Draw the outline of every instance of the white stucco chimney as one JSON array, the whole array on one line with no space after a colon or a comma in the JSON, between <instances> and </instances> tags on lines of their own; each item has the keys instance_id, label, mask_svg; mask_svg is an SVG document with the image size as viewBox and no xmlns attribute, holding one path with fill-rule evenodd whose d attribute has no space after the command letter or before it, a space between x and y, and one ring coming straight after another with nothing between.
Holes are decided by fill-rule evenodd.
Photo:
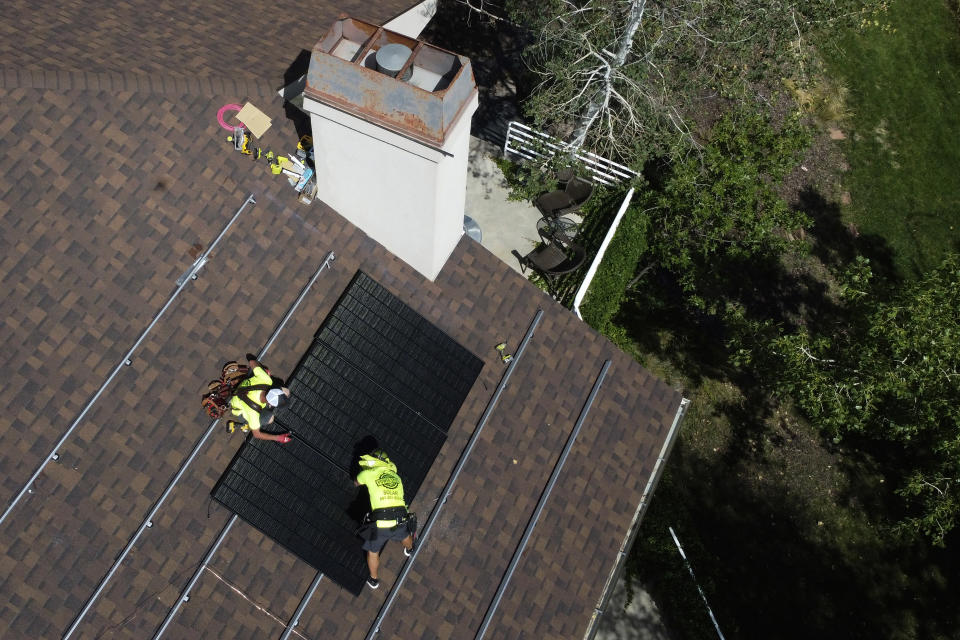
<instances>
[{"instance_id":1,"label":"white stucco chimney","mask_svg":"<svg viewBox=\"0 0 960 640\"><path fill-rule=\"evenodd\" d=\"M304 93L304 110L310 113L319 198L432 281L439 273L463 233L463 223L470 122L478 103L477 90L469 59L368 23L342 16L314 47Z\"/></svg>"}]
</instances>

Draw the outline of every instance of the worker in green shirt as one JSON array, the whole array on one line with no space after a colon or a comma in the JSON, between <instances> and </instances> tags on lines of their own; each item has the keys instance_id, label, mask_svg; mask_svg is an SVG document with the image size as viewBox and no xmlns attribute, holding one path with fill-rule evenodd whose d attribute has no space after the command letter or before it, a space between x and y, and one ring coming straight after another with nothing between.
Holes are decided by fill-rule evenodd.
<instances>
[{"instance_id":1,"label":"worker in green shirt","mask_svg":"<svg viewBox=\"0 0 960 640\"><path fill-rule=\"evenodd\" d=\"M282 380L271 376L253 354L247 353L249 376L238 384L235 394L230 399L231 413L242 418L243 423L231 420L227 423L227 431L231 433L236 426L240 426L245 431L249 430L255 438L287 443L291 438L290 433L278 434L266 433L261 430L261 426L273 423L276 411L288 401L290 394L289 389L283 385Z\"/></svg>"},{"instance_id":2,"label":"worker in green shirt","mask_svg":"<svg viewBox=\"0 0 960 640\"><path fill-rule=\"evenodd\" d=\"M368 491L371 507L358 533L364 539L363 548L367 553L367 562L370 574L366 584L372 589L377 589L379 585L378 573L380 553L389 540L396 540L401 542L405 556L410 556L413 548L413 536L416 530L416 521L414 515L407 512L402 482L397 472L397 468L384 451L379 449L359 457L359 465L361 469L356 478L355 486L365 485Z\"/></svg>"}]
</instances>

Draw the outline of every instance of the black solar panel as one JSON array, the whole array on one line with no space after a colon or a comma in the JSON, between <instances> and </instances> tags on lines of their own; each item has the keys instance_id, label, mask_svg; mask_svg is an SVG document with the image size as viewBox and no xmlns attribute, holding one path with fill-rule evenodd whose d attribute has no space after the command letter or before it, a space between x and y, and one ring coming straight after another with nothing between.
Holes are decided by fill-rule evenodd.
<instances>
[{"instance_id":1,"label":"black solar panel","mask_svg":"<svg viewBox=\"0 0 960 640\"><path fill-rule=\"evenodd\" d=\"M244 443L212 491L213 498L355 595L361 591L368 568L355 531L368 507L366 494L353 487L354 465L362 443L375 439L397 464L408 502L412 501L443 444L449 428L482 367L483 362L363 273L359 271L315 335L315 340L288 380L292 400L279 412L272 431L294 431L295 440L285 445L250 438Z\"/></svg>"}]
</instances>

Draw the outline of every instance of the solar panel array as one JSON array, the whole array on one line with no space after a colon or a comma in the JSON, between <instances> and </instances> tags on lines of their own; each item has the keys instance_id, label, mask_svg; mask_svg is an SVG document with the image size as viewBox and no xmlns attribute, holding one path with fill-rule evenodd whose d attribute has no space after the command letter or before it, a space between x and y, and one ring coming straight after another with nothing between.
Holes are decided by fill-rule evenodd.
<instances>
[{"instance_id":1,"label":"solar panel array","mask_svg":"<svg viewBox=\"0 0 960 640\"><path fill-rule=\"evenodd\" d=\"M275 423L265 430L294 432L294 439L286 445L250 438L244 443L212 491L213 498L346 589L356 594L361 591L368 569L355 532L369 506L366 492L353 487L357 457L375 441L396 462L403 481L407 503L411 502L444 443L449 428L482 367L483 362L362 272L358 272L318 331L311 346L287 381L292 400L278 412Z\"/></svg>"}]
</instances>

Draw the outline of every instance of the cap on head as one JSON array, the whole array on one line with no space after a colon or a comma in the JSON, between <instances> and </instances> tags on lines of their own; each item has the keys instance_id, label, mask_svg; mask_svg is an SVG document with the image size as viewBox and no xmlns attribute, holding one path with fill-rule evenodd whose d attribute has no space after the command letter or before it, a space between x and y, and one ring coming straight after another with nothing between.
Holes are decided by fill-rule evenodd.
<instances>
[{"instance_id":1,"label":"cap on head","mask_svg":"<svg viewBox=\"0 0 960 640\"><path fill-rule=\"evenodd\" d=\"M267 403L272 407L280 407L287 403L288 399L282 389L277 388L267 391L266 398Z\"/></svg>"}]
</instances>

